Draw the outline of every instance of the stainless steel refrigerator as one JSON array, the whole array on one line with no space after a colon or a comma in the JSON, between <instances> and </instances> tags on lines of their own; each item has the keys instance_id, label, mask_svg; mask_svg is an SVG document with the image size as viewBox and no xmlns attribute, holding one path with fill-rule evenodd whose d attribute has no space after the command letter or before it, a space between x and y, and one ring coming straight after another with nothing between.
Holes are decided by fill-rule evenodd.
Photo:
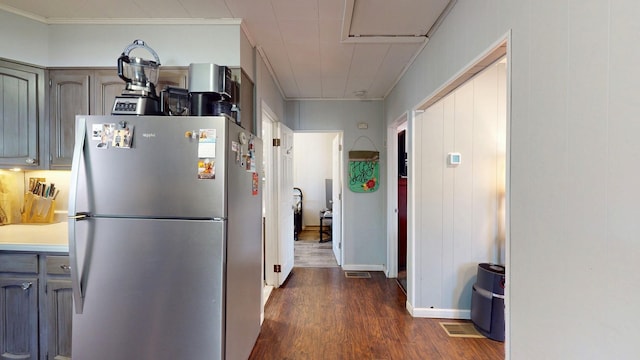
<instances>
[{"instance_id":1,"label":"stainless steel refrigerator","mask_svg":"<svg viewBox=\"0 0 640 360\"><path fill-rule=\"evenodd\" d=\"M127 359L143 360L182 359L247 359L260 330L261 296L261 186L259 172L262 164L261 141L225 117L113 116L77 116L69 209L69 242L74 301L72 356L76 360Z\"/></svg>"}]
</instances>

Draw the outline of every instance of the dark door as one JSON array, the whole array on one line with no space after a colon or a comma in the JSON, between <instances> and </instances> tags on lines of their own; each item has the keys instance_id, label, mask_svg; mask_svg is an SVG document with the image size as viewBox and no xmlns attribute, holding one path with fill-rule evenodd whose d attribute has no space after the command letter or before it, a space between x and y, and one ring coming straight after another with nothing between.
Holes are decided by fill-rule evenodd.
<instances>
[{"instance_id":1,"label":"dark door","mask_svg":"<svg viewBox=\"0 0 640 360\"><path fill-rule=\"evenodd\" d=\"M398 271L406 271L407 246L407 178L403 177L398 179Z\"/></svg>"}]
</instances>

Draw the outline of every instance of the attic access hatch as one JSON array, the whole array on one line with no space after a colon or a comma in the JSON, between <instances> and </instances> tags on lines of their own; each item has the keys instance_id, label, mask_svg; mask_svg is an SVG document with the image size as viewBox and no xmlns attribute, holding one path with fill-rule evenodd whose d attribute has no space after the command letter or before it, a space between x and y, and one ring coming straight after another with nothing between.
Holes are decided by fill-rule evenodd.
<instances>
[{"instance_id":1,"label":"attic access hatch","mask_svg":"<svg viewBox=\"0 0 640 360\"><path fill-rule=\"evenodd\" d=\"M434 32L456 2L456 0L401 0L397 1L379 0L345 0L345 5L342 29L342 43L418 43L426 41L430 35Z\"/></svg>"}]
</instances>

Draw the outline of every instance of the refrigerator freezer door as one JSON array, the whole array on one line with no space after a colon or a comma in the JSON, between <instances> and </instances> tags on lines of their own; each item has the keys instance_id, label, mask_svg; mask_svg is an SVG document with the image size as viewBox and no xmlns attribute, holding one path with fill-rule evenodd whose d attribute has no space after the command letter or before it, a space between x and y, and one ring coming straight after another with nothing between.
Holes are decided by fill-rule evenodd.
<instances>
[{"instance_id":1,"label":"refrigerator freezer door","mask_svg":"<svg viewBox=\"0 0 640 360\"><path fill-rule=\"evenodd\" d=\"M91 218L77 222L76 227L79 274L84 292L84 308L82 314L73 314L73 357L79 359L105 360L118 359L221 359L224 353L224 281L225 253L224 249L225 221Z\"/></svg>"},{"instance_id":2,"label":"refrigerator freezer door","mask_svg":"<svg viewBox=\"0 0 640 360\"><path fill-rule=\"evenodd\" d=\"M227 201L225 189L227 160L231 151L227 136L230 119L223 117L113 116L76 116L76 130L86 141L76 141L74 152L73 174L78 178L76 192L77 196L76 211L108 216L122 216L168 218L225 218ZM207 176L199 176L199 163L208 165ZM125 135L117 135L126 128L127 143L123 143Z\"/></svg>"},{"instance_id":3,"label":"refrigerator freezer door","mask_svg":"<svg viewBox=\"0 0 640 360\"><path fill-rule=\"evenodd\" d=\"M248 358L260 331L261 295L262 289L262 246L261 233L262 229L261 184L260 180L254 183L256 179L244 168L238 166L230 165L228 169L228 193L229 197L227 227L227 285L226 289L227 303L234 305L227 308L227 319L234 319L226 323L226 332L227 336L226 351L227 359L244 359ZM257 172L262 165L262 143L256 138L247 139L255 151L253 160ZM229 139L240 139L240 133L245 131L233 123L229 130ZM257 191L253 192L251 187L256 187Z\"/></svg>"}]
</instances>

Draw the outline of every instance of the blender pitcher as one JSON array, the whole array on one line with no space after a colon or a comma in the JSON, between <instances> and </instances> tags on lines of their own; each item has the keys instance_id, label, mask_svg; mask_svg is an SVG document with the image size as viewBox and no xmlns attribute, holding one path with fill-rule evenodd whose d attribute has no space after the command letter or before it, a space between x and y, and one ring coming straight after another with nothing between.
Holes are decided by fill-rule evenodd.
<instances>
[{"instance_id":1,"label":"blender pitcher","mask_svg":"<svg viewBox=\"0 0 640 360\"><path fill-rule=\"evenodd\" d=\"M143 41L138 39L126 47L121 55L118 59L118 76L126 82L125 90L133 92L137 92L141 95L157 98L155 87L158 80L160 60L156 52L148 46ZM154 60L147 60L142 58L129 56L130 52L137 48L143 48L153 55Z\"/></svg>"}]
</instances>

